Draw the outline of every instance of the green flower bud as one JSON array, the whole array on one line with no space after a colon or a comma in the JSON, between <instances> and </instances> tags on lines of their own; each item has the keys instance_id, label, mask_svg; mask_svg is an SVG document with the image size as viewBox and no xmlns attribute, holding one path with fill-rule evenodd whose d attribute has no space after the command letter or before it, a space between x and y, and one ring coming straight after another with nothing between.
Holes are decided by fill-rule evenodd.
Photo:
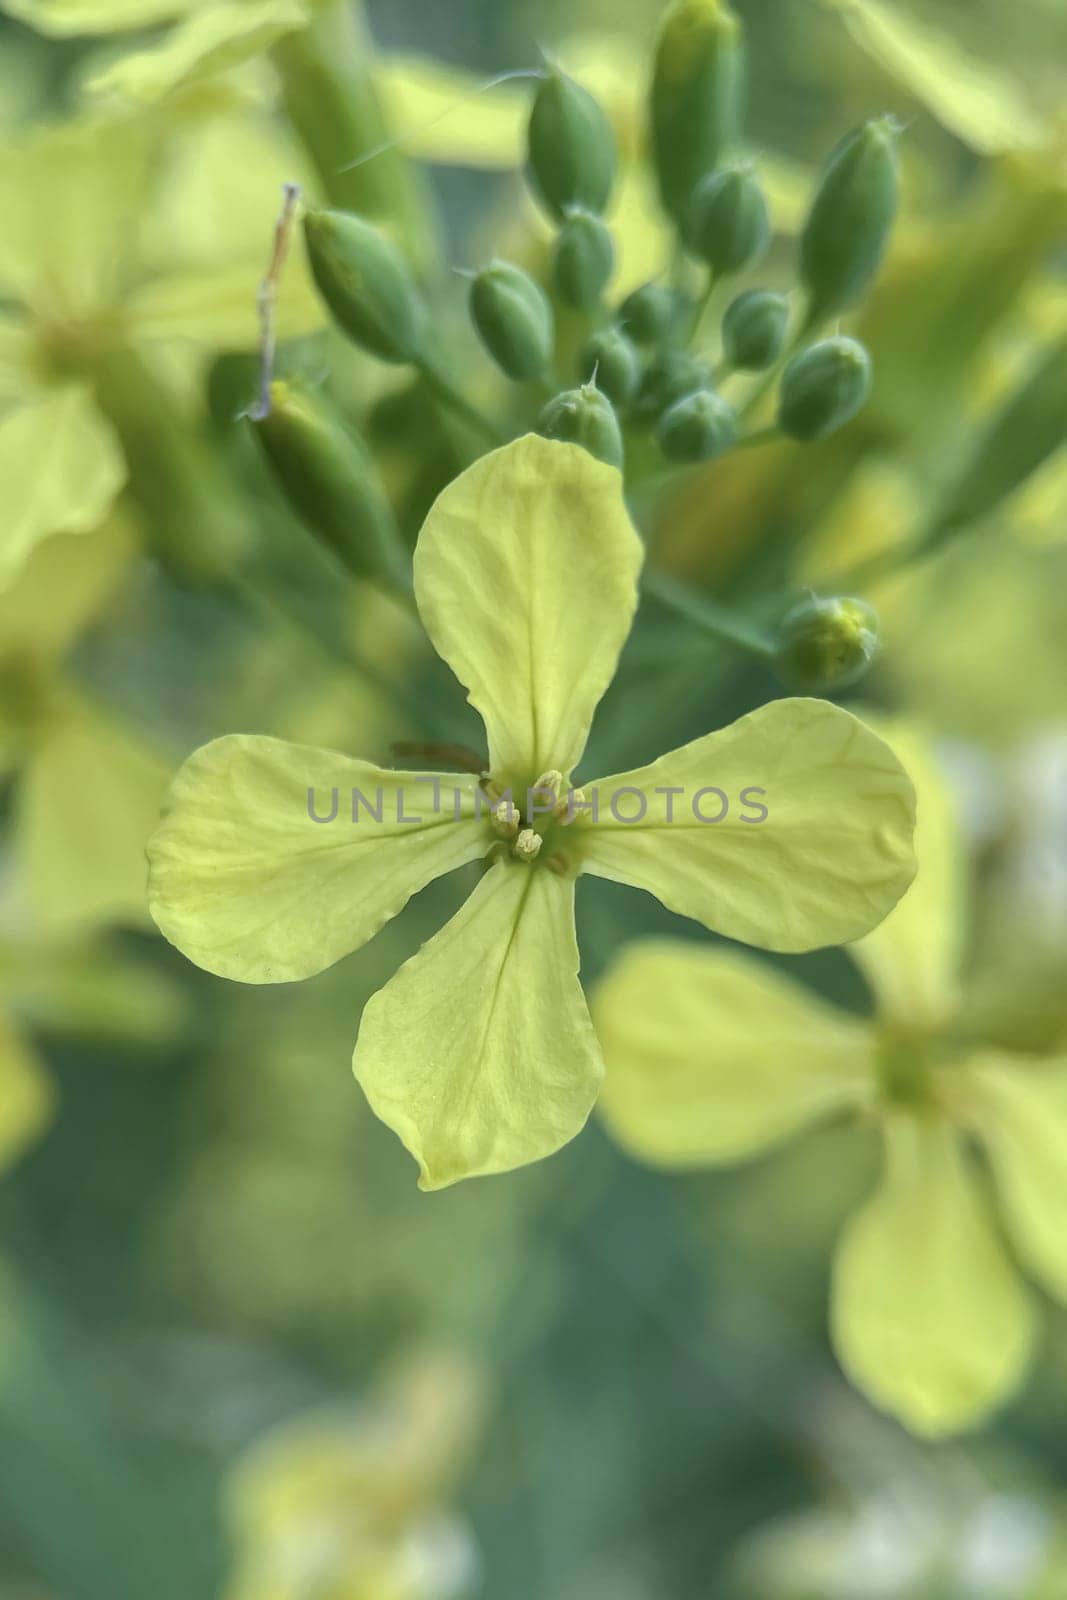
<instances>
[{"instance_id":1,"label":"green flower bud","mask_svg":"<svg viewBox=\"0 0 1067 1600\"><path fill-rule=\"evenodd\" d=\"M487 351L507 376L519 382L536 378L545 371L551 359L554 339L554 325L551 307L544 292L531 276L515 265L501 261L494 261L475 275L471 284L469 305L473 323Z\"/></svg>"},{"instance_id":2,"label":"green flower bud","mask_svg":"<svg viewBox=\"0 0 1067 1600\"><path fill-rule=\"evenodd\" d=\"M391 241L359 217L342 212L309 210L303 217L308 256L315 282L336 322L354 343L389 363L410 363L417 358L423 333L424 308L408 265Z\"/></svg>"},{"instance_id":3,"label":"green flower bud","mask_svg":"<svg viewBox=\"0 0 1067 1600\"><path fill-rule=\"evenodd\" d=\"M579 372L583 380L593 382L619 408L628 404L636 392L640 377L640 358L636 347L619 328L608 328L593 335L583 348L579 363Z\"/></svg>"},{"instance_id":4,"label":"green flower bud","mask_svg":"<svg viewBox=\"0 0 1067 1600\"><path fill-rule=\"evenodd\" d=\"M688 242L693 253L702 259L716 276L735 275L764 252L770 237L770 219L761 187L752 172L746 168L736 167L709 173L698 183L690 202L688 222Z\"/></svg>"},{"instance_id":5,"label":"green flower bud","mask_svg":"<svg viewBox=\"0 0 1067 1600\"><path fill-rule=\"evenodd\" d=\"M800 240L800 275L809 292L812 322L859 302L881 265L897 207L896 123L888 116L869 121L846 138L832 155L813 200Z\"/></svg>"},{"instance_id":6,"label":"green flower bud","mask_svg":"<svg viewBox=\"0 0 1067 1600\"><path fill-rule=\"evenodd\" d=\"M797 604L786 616L781 625L774 670L788 686L806 693L840 690L858 681L872 664L879 647L878 618L870 606L856 598L811 598Z\"/></svg>"},{"instance_id":7,"label":"green flower bud","mask_svg":"<svg viewBox=\"0 0 1067 1600\"><path fill-rule=\"evenodd\" d=\"M537 432L547 438L579 444L595 457L621 470L623 466L624 451L620 428L613 408L607 397L590 383L579 388L561 393L547 403L537 420Z\"/></svg>"},{"instance_id":8,"label":"green flower bud","mask_svg":"<svg viewBox=\"0 0 1067 1600\"><path fill-rule=\"evenodd\" d=\"M369 450L358 436L345 427L321 395L278 381L272 383L270 413L252 424L272 473L296 514L354 575L407 587L407 575L396 523Z\"/></svg>"},{"instance_id":9,"label":"green flower bud","mask_svg":"<svg viewBox=\"0 0 1067 1600\"><path fill-rule=\"evenodd\" d=\"M602 212L610 196L615 164L615 143L610 123L595 98L585 89L554 67L548 68L533 102L528 131L528 170L531 182L546 209L561 222L570 207L579 206L596 213Z\"/></svg>"},{"instance_id":10,"label":"green flower bud","mask_svg":"<svg viewBox=\"0 0 1067 1600\"><path fill-rule=\"evenodd\" d=\"M1041 356L982 433L962 473L950 489L934 520L937 531L946 531L985 516L1024 483L1067 439L1067 339L1060 341Z\"/></svg>"},{"instance_id":11,"label":"green flower bud","mask_svg":"<svg viewBox=\"0 0 1067 1600\"><path fill-rule=\"evenodd\" d=\"M657 430L657 440L666 459L682 463L692 463L708 461L728 450L734 442L737 430L737 415L732 405L712 390L700 390L674 402L662 415Z\"/></svg>"},{"instance_id":12,"label":"green flower bud","mask_svg":"<svg viewBox=\"0 0 1067 1600\"><path fill-rule=\"evenodd\" d=\"M852 419L864 405L871 387L871 367L869 355L863 345L848 337L836 336L813 345L793 358L783 373L779 398L778 423L783 432L798 440L811 441L831 434Z\"/></svg>"},{"instance_id":13,"label":"green flower bud","mask_svg":"<svg viewBox=\"0 0 1067 1600\"><path fill-rule=\"evenodd\" d=\"M638 287L625 297L618 310L617 319L627 335L637 344L649 345L658 343L670 333L678 308L678 302L672 291L662 284L650 282Z\"/></svg>"},{"instance_id":14,"label":"green flower bud","mask_svg":"<svg viewBox=\"0 0 1067 1600\"><path fill-rule=\"evenodd\" d=\"M785 297L772 291L753 289L738 296L727 308L722 321L723 355L730 368L746 371L759 371L772 367L782 350L788 325L789 309Z\"/></svg>"},{"instance_id":15,"label":"green flower bud","mask_svg":"<svg viewBox=\"0 0 1067 1600\"><path fill-rule=\"evenodd\" d=\"M740 23L721 0L675 0L664 17L657 47L651 95L651 131L653 155L663 206L678 224L684 223L693 192L703 175L717 168L736 135L740 109L742 72L742 43Z\"/></svg>"},{"instance_id":16,"label":"green flower bud","mask_svg":"<svg viewBox=\"0 0 1067 1600\"><path fill-rule=\"evenodd\" d=\"M604 223L591 212L575 208L570 211L557 237L554 259L554 280L556 291L561 301L575 309L588 311L598 306L614 269L615 251L612 235Z\"/></svg>"},{"instance_id":17,"label":"green flower bud","mask_svg":"<svg viewBox=\"0 0 1067 1600\"><path fill-rule=\"evenodd\" d=\"M635 416L644 420L656 419L676 401L699 390L711 387L711 374L707 364L689 352L678 348L668 348L658 353L650 363L642 379L633 408Z\"/></svg>"}]
</instances>

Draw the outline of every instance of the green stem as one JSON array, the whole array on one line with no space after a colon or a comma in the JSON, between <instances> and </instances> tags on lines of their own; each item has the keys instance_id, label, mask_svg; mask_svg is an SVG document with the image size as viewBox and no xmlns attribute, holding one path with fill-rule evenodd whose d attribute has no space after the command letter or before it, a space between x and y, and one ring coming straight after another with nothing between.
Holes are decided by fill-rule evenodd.
<instances>
[{"instance_id":1,"label":"green stem","mask_svg":"<svg viewBox=\"0 0 1067 1600\"><path fill-rule=\"evenodd\" d=\"M440 369L431 357L424 355L415 364L431 394L454 415L493 446L498 446L506 442L507 435L462 393Z\"/></svg>"},{"instance_id":2,"label":"green stem","mask_svg":"<svg viewBox=\"0 0 1067 1600\"><path fill-rule=\"evenodd\" d=\"M665 574L646 570L642 580L643 592L664 607L693 624L718 641L763 660L771 660L777 652L775 642L771 636L749 623L736 617L728 610L701 594L695 594L684 584Z\"/></svg>"},{"instance_id":3,"label":"green stem","mask_svg":"<svg viewBox=\"0 0 1067 1600\"><path fill-rule=\"evenodd\" d=\"M702 326L714 295L720 281L719 276L713 269L709 269L705 286L695 304L689 333L688 344L696 343Z\"/></svg>"}]
</instances>

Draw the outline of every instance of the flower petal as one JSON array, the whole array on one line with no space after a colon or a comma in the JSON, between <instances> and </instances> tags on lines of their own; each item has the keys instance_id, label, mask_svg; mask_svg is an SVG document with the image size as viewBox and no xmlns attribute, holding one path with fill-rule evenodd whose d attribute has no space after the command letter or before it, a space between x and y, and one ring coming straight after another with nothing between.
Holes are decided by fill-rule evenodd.
<instances>
[{"instance_id":1,"label":"flower petal","mask_svg":"<svg viewBox=\"0 0 1067 1600\"><path fill-rule=\"evenodd\" d=\"M631 944L593 994L592 1011L608 1069L599 1109L619 1142L639 1157L670 1167L736 1160L760 1152L835 1110L868 1103L874 1082L872 1031L758 961L734 952L659 939Z\"/></svg>"},{"instance_id":2,"label":"flower petal","mask_svg":"<svg viewBox=\"0 0 1067 1600\"><path fill-rule=\"evenodd\" d=\"M87 82L89 94L144 105L157 103L171 93L234 67L267 50L280 36L304 25L309 17L306 5L299 0L224 0L197 8L153 44L124 53Z\"/></svg>"},{"instance_id":3,"label":"flower petal","mask_svg":"<svg viewBox=\"0 0 1067 1600\"><path fill-rule=\"evenodd\" d=\"M202 0L3 0L3 10L43 33L55 37L81 36L148 27L193 9Z\"/></svg>"},{"instance_id":4,"label":"flower petal","mask_svg":"<svg viewBox=\"0 0 1067 1600\"><path fill-rule=\"evenodd\" d=\"M1026 1292L1003 1249L974 1176L968 1170L959 1134L944 1120L896 1114L886 1124L886 1169L881 1188L845 1231L835 1263L832 1314L834 1344L847 1374L875 1403L921 1434L937 1438L974 1424L1010 1395L1027 1364L1032 1334L1032 1311Z\"/></svg>"},{"instance_id":5,"label":"flower petal","mask_svg":"<svg viewBox=\"0 0 1067 1600\"><path fill-rule=\"evenodd\" d=\"M966 1087L960 1104L963 1114L985 1145L992 1164L1007 1227L1023 1262L1059 1300L1067 1301L1067 1057L1044 1061L991 1055L960 1070Z\"/></svg>"},{"instance_id":6,"label":"flower petal","mask_svg":"<svg viewBox=\"0 0 1067 1600\"><path fill-rule=\"evenodd\" d=\"M260 332L256 293L263 274L262 261L203 270L193 268L150 280L127 299L126 311L135 337L150 339L184 338L199 341L223 350L251 350L257 348ZM277 303L275 334L278 339L296 338L315 331L322 326L323 318L301 259L289 263Z\"/></svg>"},{"instance_id":7,"label":"flower petal","mask_svg":"<svg viewBox=\"0 0 1067 1600\"><path fill-rule=\"evenodd\" d=\"M865 975L884 1014L909 1026L933 1028L946 1021L957 1009L966 913L966 878L960 824L953 798L929 744L917 730L898 723L872 724L899 757L915 786L917 798L915 849L919 867L914 882L897 905L874 931L848 948Z\"/></svg>"},{"instance_id":8,"label":"flower petal","mask_svg":"<svg viewBox=\"0 0 1067 1600\"><path fill-rule=\"evenodd\" d=\"M719 933L770 949L795 952L858 938L884 918L913 878L914 795L909 779L887 745L849 713L825 701L801 698L773 701L728 727L665 755L652 765L594 783L600 816L578 821L582 870L648 890L672 910L694 918ZM648 808L637 821L622 823L619 816L636 816L640 801L623 790L640 790Z\"/></svg>"},{"instance_id":9,"label":"flower petal","mask_svg":"<svg viewBox=\"0 0 1067 1600\"><path fill-rule=\"evenodd\" d=\"M147 921L145 846L159 815L169 773L159 756L116 720L85 699L74 695L44 723L38 742L22 774L17 793L14 841L17 893L31 908L35 922L47 933L61 933L106 923L140 924Z\"/></svg>"},{"instance_id":10,"label":"flower petal","mask_svg":"<svg viewBox=\"0 0 1067 1600\"><path fill-rule=\"evenodd\" d=\"M20 406L0 419L0 482L4 487L4 530L0 553L0 589L13 580L36 545L48 535L59 533L87 533L102 522L125 480L126 466L114 432L98 410L88 390L76 385L46 392L34 402Z\"/></svg>"},{"instance_id":11,"label":"flower petal","mask_svg":"<svg viewBox=\"0 0 1067 1600\"><path fill-rule=\"evenodd\" d=\"M435 647L456 673L487 726L492 774L503 782L523 787L551 768L568 775L583 751L593 711L612 677L635 610L642 547L626 513L620 474L578 447L528 435L480 459L442 492L425 521L415 553L415 586L420 613Z\"/></svg>"},{"instance_id":12,"label":"flower petal","mask_svg":"<svg viewBox=\"0 0 1067 1600\"><path fill-rule=\"evenodd\" d=\"M489 870L458 914L408 962L365 1007L354 1057L354 1070L376 1114L396 1132L420 1165L420 1188L437 1189L468 1177L510 1170L551 1154L581 1131L595 1101L603 1072L602 1061L578 977L579 960L573 918L573 882L542 869L500 862Z\"/></svg>"},{"instance_id":13,"label":"flower petal","mask_svg":"<svg viewBox=\"0 0 1067 1600\"><path fill-rule=\"evenodd\" d=\"M0 1016L0 1169L9 1166L42 1131L49 1121L54 1103L54 1094L46 1072L4 1017Z\"/></svg>"},{"instance_id":14,"label":"flower petal","mask_svg":"<svg viewBox=\"0 0 1067 1600\"><path fill-rule=\"evenodd\" d=\"M219 739L194 752L176 776L164 820L149 842L149 902L153 917L166 937L198 965L221 976L252 983L291 981L315 975L366 942L429 881L485 853L485 823L472 818L474 778L448 774L435 811L433 786L419 774L388 770L338 754L264 737L236 735ZM333 789L337 790L337 814L332 821L312 821L309 794L318 817L329 818ZM364 798L353 806L353 789Z\"/></svg>"}]
</instances>

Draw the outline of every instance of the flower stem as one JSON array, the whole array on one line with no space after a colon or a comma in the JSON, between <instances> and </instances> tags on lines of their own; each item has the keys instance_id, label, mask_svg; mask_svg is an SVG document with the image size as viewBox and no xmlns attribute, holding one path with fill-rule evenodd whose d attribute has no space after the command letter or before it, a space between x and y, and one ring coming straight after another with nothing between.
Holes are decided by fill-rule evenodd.
<instances>
[{"instance_id":1,"label":"flower stem","mask_svg":"<svg viewBox=\"0 0 1067 1600\"><path fill-rule=\"evenodd\" d=\"M686 585L667 575L646 570L642 580L643 592L668 610L685 619L719 641L760 659L769 660L776 654L776 646L772 637L757 627L737 617L702 594L695 594Z\"/></svg>"},{"instance_id":2,"label":"flower stem","mask_svg":"<svg viewBox=\"0 0 1067 1600\"><path fill-rule=\"evenodd\" d=\"M437 400L470 428L494 446L500 445L506 441L506 436L495 423L461 393L430 356L422 354L416 365L428 389Z\"/></svg>"}]
</instances>

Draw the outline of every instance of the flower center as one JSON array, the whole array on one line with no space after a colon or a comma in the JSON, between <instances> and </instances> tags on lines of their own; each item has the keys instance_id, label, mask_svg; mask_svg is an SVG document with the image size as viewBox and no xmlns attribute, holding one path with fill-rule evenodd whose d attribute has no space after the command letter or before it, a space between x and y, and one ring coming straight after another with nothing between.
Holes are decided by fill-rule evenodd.
<instances>
[{"instance_id":1,"label":"flower center","mask_svg":"<svg viewBox=\"0 0 1067 1600\"><path fill-rule=\"evenodd\" d=\"M491 777L484 779L482 790L490 807L489 816L494 836L494 850L503 851L512 859L527 865L537 862L564 876L572 871L571 858L567 848L567 832L573 821L569 789L561 772L552 770L542 774L525 789L506 788Z\"/></svg>"}]
</instances>

